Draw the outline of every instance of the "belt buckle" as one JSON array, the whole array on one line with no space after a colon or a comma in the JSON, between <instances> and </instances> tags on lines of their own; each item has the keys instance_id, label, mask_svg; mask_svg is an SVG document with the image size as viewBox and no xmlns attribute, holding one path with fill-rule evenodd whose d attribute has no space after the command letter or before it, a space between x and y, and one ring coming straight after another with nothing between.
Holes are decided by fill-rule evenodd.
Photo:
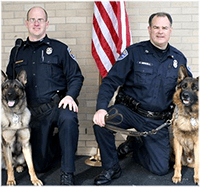
<instances>
[{"instance_id":1,"label":"belt buckle","mask_svg":"<svg viewBox=\"0 0 200 187\"><path fill-rule=\"evenodd\" d=\"M149 111L146 111L148 112L147 117L151 117L150 118L154 116L153 112Z\"/></svg>"}]
</instances>

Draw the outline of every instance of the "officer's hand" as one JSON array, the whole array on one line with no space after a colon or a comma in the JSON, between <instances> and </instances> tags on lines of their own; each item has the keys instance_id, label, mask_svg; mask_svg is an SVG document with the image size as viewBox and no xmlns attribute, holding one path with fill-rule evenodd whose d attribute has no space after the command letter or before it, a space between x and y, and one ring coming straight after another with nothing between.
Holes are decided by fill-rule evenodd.
<instances>
[{"instance_id":1,"label":"officer's hand","mask_svg":"<svg viewBox=\"0 0 200 187\"><path fill-rule=\"evenodd\" d=\"M72 97L70 96L65 96L60 102L58 106L58 109L59 107L60 109L63 104L63 109L66 109L67 105L68 106L70 111L72 111L72 108L74 112L78 112L78 107L76 103Z\"/></svg>"},{"instance_id":2,"label":"officer's hand","mask_svg":"<svg viewBox=\"0 0 200 187\"><path fill-rule=\"evenodd\" d=\"M105 126L105 116L107 113L107 111L103 109L101 109L97 111L94 115L93 120L94 124L96 124L102 127Z\"/></svg>"}]
</instances>

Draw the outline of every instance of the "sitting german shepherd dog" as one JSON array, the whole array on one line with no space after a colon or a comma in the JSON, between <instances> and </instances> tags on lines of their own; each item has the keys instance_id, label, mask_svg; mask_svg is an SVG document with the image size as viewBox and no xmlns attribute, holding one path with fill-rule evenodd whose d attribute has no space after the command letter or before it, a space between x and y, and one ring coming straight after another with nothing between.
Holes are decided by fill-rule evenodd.
<instances>
[{"instance_id":1,"label":"sitting german shepherd dog","mask_svg":"<svg viewBox=\"0 0 200 187\"><path fill-rule=\"evenodd\" d=\"M26 161L28 167L31 180L34 185L42 185L42 183L37 177L35 173L33 165L32 158L31 146L29 142L30 136L30 132L29 125L31 114L27 107L26 95L25 90L25 85L27 82L27 75L23 69L17 76L16 80L9 80L6 76L2 70L2 99L1 122L2 144L2 161L5 162L7 171L7 185L15 185L16 183L14 175L14 166L18 172L23 171L23 167Z\"/></svg>"},{"instance_id":2,"label":"sitting german shepherd dog","mask_svg":"<svg viewBox=\"0 0 200 187\"><path fill-rule=\"evenodd\" d=\"M174 175L172 181L175 183L181 182L181 169L183 165L194 168L194 182L198 184L199 182L199 131L199 113L198 108L199 110L199 104L198 99L199 95L198 78L194 78L188 77L187 71L184 66L180 66L178 74L178 79L177 84L176 91L173 97L173 101L175 105L175 108L172 119L173 143L173 145L175 156Z\"/></svg>"}]
</instances>

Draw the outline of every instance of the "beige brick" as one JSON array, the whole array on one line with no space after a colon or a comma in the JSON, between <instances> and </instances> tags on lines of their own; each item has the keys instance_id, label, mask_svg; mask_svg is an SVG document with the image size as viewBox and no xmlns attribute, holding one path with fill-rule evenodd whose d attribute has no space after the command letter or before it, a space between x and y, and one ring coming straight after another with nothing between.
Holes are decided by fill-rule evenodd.
<instances>
[{"instance_id":1,"label":"beige brick","mask_svg":"<svg viewBox=\"0 0 200 187\"><path fill-rule=\"evenodd\" d=\"M22 18L20 19L4 19L4 24L2 25L22 25L24 22Z\"/></svg>"},{"instance_id":2,"label":"beige brick","mask_svg":"<svg viewBox=\"0 0 200 187\"><path fill-rule=\"evenodd\" d=\"M22 11L23 10L23 6L19 4L15 5L16 4L7 4L3 5L3 10L6 11L17 11L21 10Z\"/></svg>"},{"instance_id":3,"label":"beige brick","mask_svg":"<svg viewBox=\"0 0 200 187\"><path fill-rule=\"evenodd\" d=\"M81 147L85 147L86 146L86 142L84 141L79 141L78 144L78 148Z\"/></svg>"},{"instance_id":4,"label":"beige brick","mask_svg":"<svg viewBox=\"0 0 200 187\"><path fill-rule=\"evenodd\" d=\"M49 18L50 23L53 24L58 24L65 23L65 18L63 17L53 17Z\"/></svg>"},{"instance_id":5,"label":"beige brick","mask_svg":"<svg viewBox=\"0 0 200 187\"><path fill-rule=\"evenodd\" d=\"M15 26L15 32L26 32L27 30L27 29L24 24L23 26L19 25L21 26Z\"/></svg>"},{"instance_id":6,"label":"beige brick","mask_svg":"<svg viewBox=\"0 0 200 187\"><path fill-rule=\"evenodd\" d=\"M51 32L56 31L56 26L54 25L49 25L47 32L48 30L48 32L51 31Z\"/></svg>"},{"instance_id":7,"label":"beige brick","mask_svg":"<svg viewBox=\"0 0 200 187\"><path fill-rule=\"evenodd\" d=\"M61 2L57 2L55 7L55 3L45 3L45 9L50 10L59 10L62 9L60 10L65 9L65 5L66 6L64 2L60 3Z\"/></svg>"},{"instance_id":8,"label":"beige brick","mask_svg":"<svg viewBox=\"0 0 200 187\"><path fill-rule=\"evenodd\" d=\"M66 19L66 23L86 23L86 17L67 17Z\"/></svg>"},{"instance_id":9,"label":"beige brick","mask_svg":"<svg viewBox=\"0 0 200 187\"><path fill-rule=\"evenodd\" d=\"M185 14L198 14L198 7L194 8L196 7L190 7L186 8L182 8L182 13Z\"/></svg>"},{"instance_id":10,"label":"beige brick","mask_svg":"<svg viewBox=\"0 0 200 187\"><path fill-rule=\"evenodd\" d=\"M199 65L199 59L197 58L193 58L192 60L192 64L197 65Z\"/></svg>"},{"instance_id":11,"label":"beige brick","mask_svg":"<svg viewBox=\"0 0 200 187\"><path fill-rule=\"evenodd\" d=\"M186 2L182 1L175 1L173 2L172 0L171 5L171 7L192 7L193 5L192 6L193 2L191 1L184 1Z\"/></svg>"},{"instance_id":12,"label":"beige brick","mask_svg":"<svg viewBox=\"0 0 200 187\"><path fill-rule=\"evenodd\" d=\"M14 18L14 12L4 12L3 11L2 16L3 19L7 18L11 19L9 18Z\"/></svg>"},{"instance_id":13,"label":"beige brick","mask_svg":"<svg viewBox=\"0 0 200 187\"><path fill-rule=\"evenodd\" d=\"M81 9L86 9L87 5L87 3L85 2L80 2L76 1L78 2L66 2L66 8L67 10L74 9L74 10Z\"/></svg>"},{"instance_id":14,"label":"beige brick","mask_svg":"<svg viewBox=\"0 0 200 187\"><path fill-rule=\"evenodd\" d=\"M85 146L84 148L80 147L77 149L77 153L75 154L80 155L86 155L89 157L87 158L91 158L88 156L92 156L96 154L97 152L97 148L95 147L90 148L92 147L86 148Z\"/></svg>"},{"instance_id":15,"label":"beige brick","mask_svg":"<svg viewBox=\"0 0 200 187\"><path fill-rule=\"evenodd\" d=\"M194 22L185 22L183 23L182 24L182 28L186 28L189 29L187 28L192 29L197 29L198 28L198 24Z\"/></svg>"},{"instance_id":16,"label":"beige brick","mask_svg":"<svg viewBox=\"0 0 200 187\"><path fill-rule=\"evenodd\" d=\"M77 26L73 24L66 24L62 25L56 26L57 31L71 31L71 32L76 30L76 28Z\"/></svg>"},{"instance_id":17,"label":"beige brick","mask_svg":"<svg viewBox=\"0 0 200 187\"><path fill-rule=\"evenodd\" d=\"M25 21L26 17L27 14L26 11L20 11L18 12L14 12L15 19L16 18L22 18L23 17Z\"/></svg>"},{"instance_id":18,"label":"beige brick","mask_svg":"<svg viewBox=\"0 0 200 187\"><path fill-rule=\"evenodd\" d=\"M98 145L96 141L86 141L86 146L89 147L97 147Z\"/></svg>"},{"instance_id":19,"label":"beige brick","mask_svg":"<svg viewBox=\"0 0 200 187\"><path fill-rule=\"evenodd\" d=\"M79 135L79 140L95 140L95 139L94 135Z\"/></svg>"},{"instance_id":20,"label":"beige brick","mask_svg":"<svg viewBox=\"0 0 200 187\"><path fill-rule=\"evenodd\" d=\"M45 8L43 3L39 3L37 2L35 3L29 3L24 5L24 9L26 12L31 8L35 6L39 6Z\"/></svg>"},{"instance_id":21,"label":"beige brick","mask_svg":"<svg viewBox=\"0 0 200 187\"><path fill-rule=\"evenodd\" d=\"M48 32L48 36L51 38L57 38L57 39L61 38L65 38L65 32Z\"/></svg>"},{"instance_id":22,"label":"beige brick","mask_svg":"<svg viewBox=\"0 0 200 187\"><path fill-rule=\"evenodd\" d=\"M183 37L182 42L185 43L199 43L199 40L198 42L197 37Z\"/></svg>"},{"instance_id":23,"label":"beige brick","mask_svg":"<svg viewBox=\"0 0 200 187\"><path fill-rule=\"evenodd\" d=\"M75 17L76 15L76 11L72 10L67 10L69 11L63 10L57 10L56 8L56 16L61 17Z\"/></svg>"},{"instance_id":24,"label":"beige brick","mask_svg":"<svg viewBox=\"0 0 200 187\"><path fill-rule=\"evenodd\" d=\"M91 10L89 11L88 9L84 10L80 9L82 10L78 9L77 8L76 12L79 17L81 16L82 17L86 17L91 16L91 15L93 12L93 10Z\"/></svg>"},{"instance_id":25,"label":"beige brick","mask_svg":"<svg viewBox=\"0 0 200 187\"><path fill-rule=\"evenodd\" d=\"M2 33L13 32L14 32L14 26L5 26L1 27L2 31L1 29Z\"/></svg>"}]
</instances>

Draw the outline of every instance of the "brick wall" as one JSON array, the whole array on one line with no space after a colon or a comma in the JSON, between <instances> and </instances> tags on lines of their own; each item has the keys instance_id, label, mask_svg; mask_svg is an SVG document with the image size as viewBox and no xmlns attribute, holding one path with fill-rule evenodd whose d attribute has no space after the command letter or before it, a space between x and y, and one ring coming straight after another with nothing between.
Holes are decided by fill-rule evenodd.
<instances>
[{"instance_id":1,"label":"brick wall","mask_svg":"<svg viewBox=\"0 0 200 187\"><path fill-rule=\"evenodd\" d=\"M79 98L80 105L79 110L80 134L77 154L82 155L94 155L96 152L97 144L93 133L92 122L92 118L95 112L96 99L99 85L99 74L91 54L91 45L93 6L93 1L71 1L51 2L11 1L1 1L2 19L2 34L1 36L2 46L1 50L2 60L1 68L5 70L9 57L9 53L15 42L16 38L20 37L25 40L27 36L27 31L24 25L27 10L33 6L42 6L48 11L50 24L47 32L49 37L60 40L69 46L76 57L82 70L85 80ZM148 39L147 24L149 15L155 12L162 11L169 12L173 18L173 31L169 42L183 52L188 59L188 62L195 77L198 75L198 64L199 60L198 49L199 45L198 26L199 17L198 13L199 9L199 5L198 1L168 1L153 2L147 1L143 2L127 1L126 4L132 35L133 43ZM116 141L117 145L124 139L121 134L117 134Z\"/></svg>"}]
</instances>

